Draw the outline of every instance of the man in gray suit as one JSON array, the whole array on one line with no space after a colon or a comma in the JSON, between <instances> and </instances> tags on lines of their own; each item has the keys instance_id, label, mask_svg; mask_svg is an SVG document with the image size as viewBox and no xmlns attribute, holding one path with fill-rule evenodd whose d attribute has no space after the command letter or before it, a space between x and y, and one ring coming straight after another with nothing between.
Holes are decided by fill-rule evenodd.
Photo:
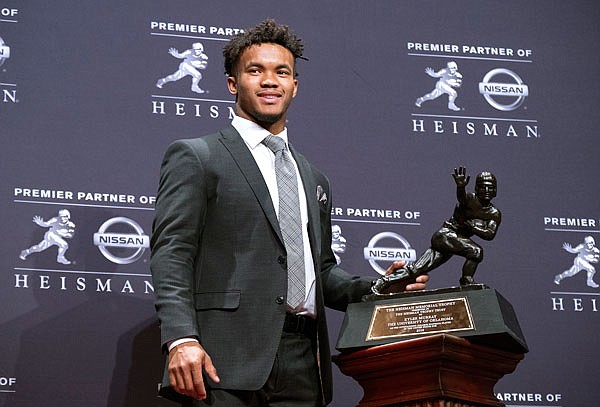
<instances>
[{"instance_id":1,"label":"man in gray suit","mask_svg":"<svg viewBox=\"0 0 600 407\"><path fill-rule=\"evenodd\" d=\"M331 247L331 196L328 179L287 143L286 112L297 91L295 61L302 56L303 44L288 28L267 20L253 29L235 36L224 50L228 89L236 98L236 116L231 125L217 133L196 139L175 141L167 150L162 164L151 245L152 253L151 265L163 347L169 354L161 393L178 398L186 405L237 406L320 406L332 401L331 363L324 306L340 310L370 292L372 280L351 276L337 266ZM276 155L263 141L269 134L285 141L285 154L291 152L300 209L303 298L298 304L290 303L288 291L288 263L291 253L282 230L280 191L276 171ZM428 278L422 275L409 289L423 289ZM389 272L403 265L395 262Z\"/></svg>"}]
</instances>

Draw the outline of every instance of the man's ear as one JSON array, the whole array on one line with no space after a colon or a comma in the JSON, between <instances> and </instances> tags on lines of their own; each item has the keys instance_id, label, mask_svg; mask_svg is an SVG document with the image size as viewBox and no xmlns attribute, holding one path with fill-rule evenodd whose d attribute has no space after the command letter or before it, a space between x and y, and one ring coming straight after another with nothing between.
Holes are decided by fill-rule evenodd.
<instances>
[{"instance_id":1,"label":"man's ear","mask_svg":"<svg viewBox=\"0 0 600 407\"><path fill-rule=\"evenodd\" d=\"M233 76L228 76L227 81L227 86L230 93L230 94L235 95L237 94L237 82L235 77Z\"/></svg>"}]
</instances>

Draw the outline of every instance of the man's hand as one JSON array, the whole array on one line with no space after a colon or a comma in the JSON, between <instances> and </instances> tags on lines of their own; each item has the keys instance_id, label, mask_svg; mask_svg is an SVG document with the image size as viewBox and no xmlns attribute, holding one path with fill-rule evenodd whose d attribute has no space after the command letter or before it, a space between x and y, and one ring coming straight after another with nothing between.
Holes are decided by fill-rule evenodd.
<instances>
[{"instance_id":1,"label":"man's hand","mask_svg":"<svg viewBox=\"0 0 600 407\"><path fill-rule=\"evenodd\" d=\"M422 290L426 288L426 283L429 279L428 275L424 274L416 277L415 282L412 282L406 285L405 291L409 291ZM393 274L396 270L400 269L405 266L406 263L403 261L395 261L387 268L385 275L387 276Z\"/></svg>"},{"instance_id":2,"label":"man's hand","mask_svg":"<svg viewBox=\"0 0 600 407\"><path fill-rule=\"evenodd\" d=\"M174 389L179 393L193 398L197 400L202 400L206 398L206 391L202 375L203 369L207 374L211 380L218 383L220 380L209 356L198 342L185 342L178 345L169 352L169 361L168 366L170 382Z\"/></svg>"},{"instance_id":3,"label":"man's hand","mask_svg":"<svg viewBox=\"0 0 600 407\"><path fill-rule=\"evenodd\" d=\"M430 277L426 274L424 274L419 276L415 278L415 283L408 284L405 289L406 291L410 291L423 290L426 288L426 284Z\"/></svg>"},{"instance_id":4,"label":"man's hand","mask_svg":"<svg viewBox=\"0 0 600 407\"><path fill-rule=\"evenodd\" d=\"M401 261L394 261L387 269L385 273L386 276L392 274L397 270L403 267L406 263L407 262Z\"/></svg>"}]
</instances>

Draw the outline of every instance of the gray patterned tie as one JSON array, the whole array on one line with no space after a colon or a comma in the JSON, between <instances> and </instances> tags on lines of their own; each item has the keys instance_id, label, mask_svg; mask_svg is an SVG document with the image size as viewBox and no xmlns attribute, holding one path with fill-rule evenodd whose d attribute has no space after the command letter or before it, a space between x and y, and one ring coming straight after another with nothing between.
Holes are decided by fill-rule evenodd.
<instances>
[{"instance_id":1,"label":"gray patterned tie","mask_svg":"<svg viewBox=\"0 0 600 407\"><path fill-rule=\"evenodd\" d=\"M298 188L295 167L287 150L283 139L277 136L269 135L261 142L275 153L275 168L279 199L279 222L287 253L288 283L287 302L290 307L294 308L304 301L305 293L305 277L304 252Z\"/></svg>"}]
</instances>

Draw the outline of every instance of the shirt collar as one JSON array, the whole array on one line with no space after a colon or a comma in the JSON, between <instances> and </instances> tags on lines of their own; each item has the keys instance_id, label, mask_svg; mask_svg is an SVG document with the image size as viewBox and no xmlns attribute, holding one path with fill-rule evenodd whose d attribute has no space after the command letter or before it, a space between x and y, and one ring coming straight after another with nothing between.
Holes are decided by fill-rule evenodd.
<instances>
[{"instance_id":1,"label":"shirt collar","mask_svg":"<svg viewBox=\"0 0 600 407\"><path fill-rule=\"evenodd\" d=\"M231 123L241 136L250 149L256 148L270 132L254 122L236 115L235 115ZM275 136L280 137L288 144L287 128L284 128L284 130Z\"/></svg>"}]
</instances>

